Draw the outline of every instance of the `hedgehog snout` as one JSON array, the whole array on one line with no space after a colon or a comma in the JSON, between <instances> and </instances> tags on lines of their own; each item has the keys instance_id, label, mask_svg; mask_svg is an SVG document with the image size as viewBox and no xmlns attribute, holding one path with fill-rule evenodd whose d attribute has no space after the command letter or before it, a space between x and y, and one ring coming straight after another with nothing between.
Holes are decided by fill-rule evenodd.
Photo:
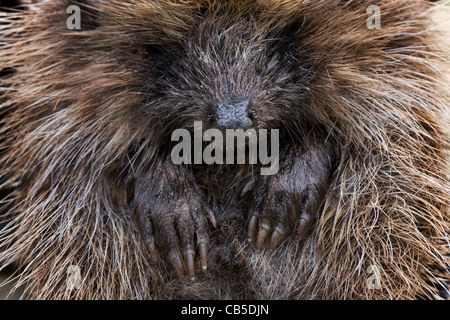
<instances>
[{"instance_id":1,"label":"hedgehog snout","mask_svg":"<svg viewBox=\"0 0 450 320\"><path fill-rule=\"evenodd\" d=\"M241 129L245 130L256 127L256 121L255 110L250 99L237 102L231 103L228 102L224 103L218 103L214 111L213 118L213 126L220 130L233 129Z\"/></svg>"}]
</instances>

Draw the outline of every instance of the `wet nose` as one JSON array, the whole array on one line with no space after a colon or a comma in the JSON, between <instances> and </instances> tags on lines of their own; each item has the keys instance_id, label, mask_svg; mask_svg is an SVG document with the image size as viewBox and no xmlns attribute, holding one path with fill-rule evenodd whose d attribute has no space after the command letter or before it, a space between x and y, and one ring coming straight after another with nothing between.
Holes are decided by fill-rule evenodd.
<instances>
[{"instance_id":1,"label":"wet nose","mask_svg":"<svg viewBox=\"0 0 450 320\"><path fill-rule=\"evenodd\" d=\"M217 107L216 116L217 127L220 129L241 129L246 130L252 127L253 123L253 112L250 100L245 100L235 103L219 103Z\"/></svg>"}]
</instances>

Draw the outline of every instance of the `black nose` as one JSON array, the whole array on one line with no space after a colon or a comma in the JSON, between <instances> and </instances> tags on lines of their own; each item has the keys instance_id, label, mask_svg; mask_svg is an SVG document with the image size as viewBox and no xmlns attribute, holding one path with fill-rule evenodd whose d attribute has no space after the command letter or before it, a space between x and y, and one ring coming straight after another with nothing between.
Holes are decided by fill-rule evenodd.
<instances>
[{"instance_id":1,"label":"black nose","mask_svg":"<svg viewBox=\"0 0 450 320\"><path fill-rule=\"evenodd\" d=\"M247 130L253 126L253 112L251 102L248 100L235 103L221 103L217 105L216 116L216 123L218 128L223 130L226 129L240 129Z\"/></svg>"}]
</instances>

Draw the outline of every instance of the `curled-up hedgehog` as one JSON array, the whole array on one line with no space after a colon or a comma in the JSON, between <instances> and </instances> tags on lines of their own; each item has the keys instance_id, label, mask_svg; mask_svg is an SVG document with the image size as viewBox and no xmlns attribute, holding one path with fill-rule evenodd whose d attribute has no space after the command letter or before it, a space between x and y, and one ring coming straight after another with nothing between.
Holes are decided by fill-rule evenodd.
<instances>
[{"instance_id":1,"label":"curled-up hedgehog","mask_svg":"<svg viewBox=\"0 0 450 320\"><path fill-rule=\"evenodd\" d=\"M448 137L444 134L449 103L441 71L449 55L437 48L438 34L431 16L437 5L425 0L381 0L373 8L372 1L242 0L110 0L39 1L0 15L0 43L1 183L4 227L1 232L0 267L16 265L18 285L25 286L24 298L43 299L437 299L449 294L445 284L449 280L450 188L445 159ZM277 173L262 175L263 163L174 163L175 129L195 135L195 122L221 133L231 129L256 133L277 131L279 148Z\"/></svg>"}]
</instances>

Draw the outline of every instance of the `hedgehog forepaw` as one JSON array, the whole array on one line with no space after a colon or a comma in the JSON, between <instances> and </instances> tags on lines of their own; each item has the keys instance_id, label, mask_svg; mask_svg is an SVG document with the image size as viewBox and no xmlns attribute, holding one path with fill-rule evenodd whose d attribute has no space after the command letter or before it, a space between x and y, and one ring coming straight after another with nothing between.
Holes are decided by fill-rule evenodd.
<instances>
[{"instance_id":1,"label":"hedgehog forepaw","mask_svg":"<svg viewBox=\"0 0 450 320\"><path fill-rule=\"evenodd\" d=\"M250 243L254 242L256 252L261 252L267 241L271 250L275 250L279 243L296 229L298 235L303 235L319 211L328 187L334 161L331 146L310 138L302 148L291 148L290 152L283 156L279 172L275 175L265 177L259 193L268 195L260 200L249 219L248 228L248 239Z\"/></svg>"}]
</instances>

